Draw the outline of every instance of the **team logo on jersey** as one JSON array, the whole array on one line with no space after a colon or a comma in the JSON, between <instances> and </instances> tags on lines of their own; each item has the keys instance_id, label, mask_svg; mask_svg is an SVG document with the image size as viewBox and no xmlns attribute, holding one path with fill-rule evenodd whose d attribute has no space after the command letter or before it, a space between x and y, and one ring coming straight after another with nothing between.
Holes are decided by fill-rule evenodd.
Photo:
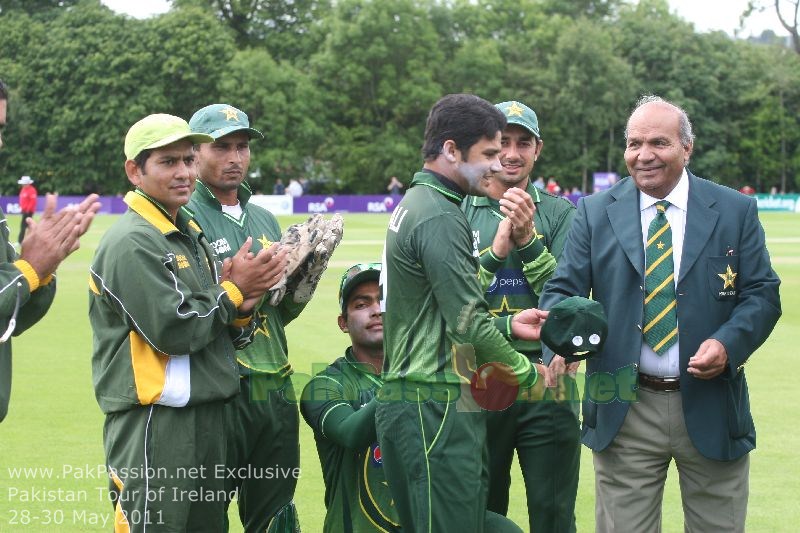
<instances>
[{"instance_id":1,"label":"team logo on jersey","mask_svg":"<svg viewBox=\"0 0 800 533\"><path fill-rule=\"evenodd\" d=\"M223 255L224 253L232 251L232 249L226 238L223 237L212 242L211 241L211 245L217 255Z\"/></svg>"},{"instance_id":2,"label":"team logo on jersey","mask_svg":"<svg viewBox=\"0 0 800 533\"><path fill-rule=\"evenodd\" d=\"M496 273L494 278L486 293L500 295L530 294L531 290L521 270L515 269L501 268Z\"/></svg>"},{"instance_id":3,"label":"team logo on jersey","mask_svg":"<svg viewBox=\"0 0 800 533\"><path fill-rule=\"evenodd\" d=\"M375 525L379 531L392 532L400 531L399 521L397 515L397 511L382 468L382 458L379 446L377 442L365 450L361 467L359 471L359 501L361 510L371 523Z\"/></svg>"},{"instance_id":4,"label":"team logo on jersey","mask_svg":"<svg viewBox=\"0 0 800 533\"><path fill-rule=\"evenodd\" d=\"M382 467L382 456L380 446L377 442L372 445L371 450L372 467Z\"/></svg>"},{"instance_id":5,"label":"team logo on jersey","mask_svg":"<svg viewBox=\"0 0 800 533\"><path fill-rule=\"evenodd\" d=\"M189 268L190 266L186 256L181 254L177 254L175 257L177 264L178 268L180 269Z\"/></svg>"}]
</instances>

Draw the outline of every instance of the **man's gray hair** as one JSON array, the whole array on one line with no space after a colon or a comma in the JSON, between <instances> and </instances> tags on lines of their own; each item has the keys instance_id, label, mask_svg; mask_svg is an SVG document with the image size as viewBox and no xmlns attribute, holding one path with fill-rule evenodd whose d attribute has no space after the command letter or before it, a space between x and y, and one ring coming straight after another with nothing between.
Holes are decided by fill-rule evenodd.
<instances>
[{"instance_id":1,"label":"man's gray hair","mask_svg":"<svg viewBox=\"0 0 800 533\"><path fill-rule=\"evenodd\" d=\"M642 95L637 101L631 115L643 105L655 102L663 103L674 108L679 113L679 138L684 148L694 141L694 137L692 126L687 114L681 107L659 96L653 95ZM627 142L628 134L628 127L626 123L625 134L625 139Z\"/></svg>"}]
</instances>

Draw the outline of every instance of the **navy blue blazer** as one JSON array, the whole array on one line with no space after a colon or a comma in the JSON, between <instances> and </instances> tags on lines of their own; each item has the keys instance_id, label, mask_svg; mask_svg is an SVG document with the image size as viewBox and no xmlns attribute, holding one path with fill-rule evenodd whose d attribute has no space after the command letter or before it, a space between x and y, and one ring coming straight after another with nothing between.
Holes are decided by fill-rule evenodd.
<instances>
[{"instance_id":1,"label":"navy blue blazer","mask_svg":"<svg viewBox=\"0 0 800 533\"><path fill-rule=\"evenodd\" d=\"M770 263L763 229L758 219L755 199L689 173L689 193L681 268L677 284L677 312L679 328L680 375L684 417L689 436L700 454L714 460L734 460L755 448L755 429L750 411L744 365L753 352L768 338L780 315L779 280ZM606 191L582 198L554 276L549 280L540 299L540 308L547 309L570 295L589 296L603 304L609 323L609 334L602 351L586 361L586 382L583 400L582 441L593 450L602 451L614 439L625 418L631 401L635 401L638 366L642 344L644 256L638 194L633 178L627 177ZM688 362L704 340L714 337L726 347L729 360L727 371L710 380L697 379L687 372ZM733 289L725 286L720 274L726 273L729 266L736 275ZM553 354L545 349L545 358Z\"/></svg>"}]
</instances>

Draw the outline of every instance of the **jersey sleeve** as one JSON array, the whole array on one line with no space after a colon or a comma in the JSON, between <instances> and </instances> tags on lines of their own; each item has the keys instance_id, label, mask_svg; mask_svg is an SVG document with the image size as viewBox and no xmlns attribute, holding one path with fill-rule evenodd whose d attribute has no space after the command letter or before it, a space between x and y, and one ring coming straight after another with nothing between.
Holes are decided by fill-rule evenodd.
<instances>
[{"instance_id":1,"label":"jersey sleeve","mask_svg":"<svg viewBox=\"0 0 800 533\"><path fill-rule=\"evenodd\" d=\"M322 374L312 379L304 389L300 406L301 413L306 421L313 430L338 445L350 449L359 449L369 445L377 439L374 421L377 399L373 399L359 409L354 409L351 403L354 398L347 398L346 388L342 381L345 377L340 375L334 377Z\"/></svg>"},{"instance_id":2,"label":"jersey sleeve","mask_svg":"<svg viewBox=\"0 0 800 533\"><path fill-rule=\"evenodd\" d=\"M465 219L445 215L425 221L416 227L412 236L412 245L431 285L432 291L446 324L447 333L453 343L472 344L475 350L477 363L498 362L508 365L521 381L525 381L534 370L528 359L514 350L495 325L489 313L478 277L478 263L471 253L473 244L470 238L471 233Z\"/></svg>"},{"instance_id":3,"label":"jersey sleeve","mask_svg":"<svg viewBox=\"0 0 800 533\"><path fill-rule=\"evenodd\" d=\"M584 199L580 199L575 218L570 227L566 243L563 249L563 254L559 258L558 265L554 274L546 284L539 302L540 309L547 310L559 302L571 296L575 295L588 297L592 286L591 267L591 243L585 204ZM554 352L542 342L543 359L546 365L553 359Z\"/></svg>"},{"instance_id":4,"label":"jersey sleeve","mask_svg":"<svg viewBox=\"0 0 800 533\"><path fill-rule=\"evenodd\" d=\"M13 335L19 335L40 320L47 312L54 298L56 286L54 277L47 281L39 280L32 268L23 261L17 264L10 262L0 263L0 320L7 321L13 317L18 306L16 317L16 324ZM2 244L8 248L7 253L9 258L16 259L17 255L9 241L9 235L7 226L3 225L1 239ZM22 270L27 270L27 276ZM32 290L32 282L35 286Z\"/></svg>"},{"instance_id":5,"label":"jersey sleeve","mask_svg":"<svg viewBox=\"0 0 800 533\"><path fill-rule=\"evenodd\" d=\"M563 250L571 223L576 211L574 207L565 203L564 205L558 204L561 211L550 223L543 228L544 235L542 241L542 250L535 255L533 246L521 248L519 252L523 265L523 273L531 288L537 296L541 295L545 283L555 272L558 260Z\"/></svg>"}]
</instances>

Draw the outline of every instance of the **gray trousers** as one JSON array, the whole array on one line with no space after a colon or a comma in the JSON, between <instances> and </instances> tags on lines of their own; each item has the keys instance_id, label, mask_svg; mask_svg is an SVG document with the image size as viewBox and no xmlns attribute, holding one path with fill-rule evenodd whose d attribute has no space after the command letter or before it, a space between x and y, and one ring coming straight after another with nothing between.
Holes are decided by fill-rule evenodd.
<instances>
[{"instance_id":1,"label":"gray trousers","mask_svg":"<svg viewBox=\"0 0 800 533\"><path fill-rule=\"evenodd\" d=\"M660 532L662 497L669 464L674 458L678 471L684 517L684 527L686 532L744 532L749 488L749 454L733 461L716 461L704 457L694 447L686 430L680 392L658 392L640 388L638 392L638 402L632 403L623 424L614 440L604 451L593 453L595 473L596 503L596 532Z\"/></svg>"}]
</instances>

